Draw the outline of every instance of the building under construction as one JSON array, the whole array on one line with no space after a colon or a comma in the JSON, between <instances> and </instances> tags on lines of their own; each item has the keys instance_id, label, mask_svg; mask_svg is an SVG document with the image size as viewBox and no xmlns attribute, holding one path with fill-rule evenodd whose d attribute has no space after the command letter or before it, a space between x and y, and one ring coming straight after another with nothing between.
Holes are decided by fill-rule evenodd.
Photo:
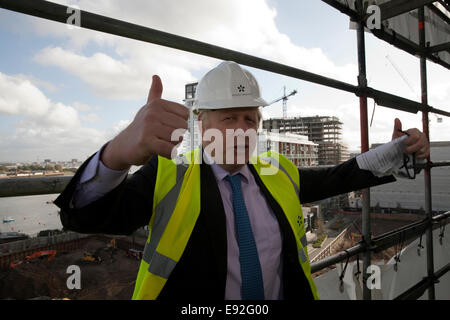
<instances>
[{"instance_id":1,"label":"building under construction","mask_svg":"<svg viewBox=\"0 0 450 320\"><path fill-rule=\"evenodd\" d=\"M450 112L429 105L427 64L432 62L450 70L450 18L450 0L354 0L321 0L349 17L356 30L357 57L358 69L357 85L330 78L288 65L188 38L86 11L79 10L82 20L82 28L88 29L223 60L232 60L243 65L339 90L356 96L359 101L361 140L361 153L369 151L368 99L373 99L378 106L415 114L421 111L423 131L429 140L429 113L450 117ZM425 164L405 164L408 170L422 169L424 174L424 207L425 215L422 220L379 234L373 231L374 219L370 212L370 189L362 189L361 224L353 232L358 232L360 241L337 253L329 253L339 236L324 248L310 265L312 274L335 265L337 270L324 273L322 278L314 278L321 300L332 299L393 299L400 300L423 299L450 299L450 237L444 233L450 211L434 215L431 179L431 170L440 167L450 167L450 161L432 161L430 156ZM373 36L417 57L420 63L421 101L415 101L368 86L366 62L366 31ZM0 179L0 196L32 195L61 192L71 178L63 176L50 179L36 178ZM42 0L0 0L0 7L22 13L67 24L70 7ZM385 264L371 264L375 255L388 248L393 248L396 254ZM108 280L115 277L116 273L102 272L109 275ZM368 13L375 8L375 18ZM414 240L406 248L404 244L409 240ZM374 280L382 284L372 286ZM391 219L397 215L385 215ZM18 282L12 282L15 289ZM33 275L40 276L35 270ZM96 282L98 288L102 283ZM353 268L356 264L357 273Z\"/></svg>"},{"instance_id":2,"label":"building under construction","mask_svg":"<svg viewBox=\"0 0 450 320\"><path fill-rule=\"evenodd\" d=\"M318 159L319 165L331 165L341 163L349 159L349 153L346 146L342 142L342 123L337 117L331 116L315 116L313 117L276 118L267 119L263 121L263 129L270 131L277 131L281 133L288 132L307 136L310 141L318 144Z\"/></svg>"}]
</instances>

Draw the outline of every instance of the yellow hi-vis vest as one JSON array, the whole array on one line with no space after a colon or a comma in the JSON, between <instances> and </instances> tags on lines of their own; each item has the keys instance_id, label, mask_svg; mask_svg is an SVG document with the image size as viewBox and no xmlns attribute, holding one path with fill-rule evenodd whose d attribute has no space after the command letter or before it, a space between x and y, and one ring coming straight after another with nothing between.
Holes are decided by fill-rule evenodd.
<instances>
[{"instance_id":1,"label":"yellow hi-vis vest","mask_svg":"<svg viewBox=\"0 0 450 320\"><path fill-rule=\"evenodd\" d=\"M153 212L149 225L150 233L143 254L134 290L133 299L156 299L183 253L193 230L200 212L200 174L201 148L195 149L173 160L158 156L158 165L153 204ZM294 164L281 154L271 151L251 159L250 162L255 168L262 181L282 209L288 220L296 239L299 262L308 281L314 298L319 299L316 287L311 276L311 272L307 250L307 244L301 205L299 197L299 175L298 170Z\"/></svg>"}]
</instances>

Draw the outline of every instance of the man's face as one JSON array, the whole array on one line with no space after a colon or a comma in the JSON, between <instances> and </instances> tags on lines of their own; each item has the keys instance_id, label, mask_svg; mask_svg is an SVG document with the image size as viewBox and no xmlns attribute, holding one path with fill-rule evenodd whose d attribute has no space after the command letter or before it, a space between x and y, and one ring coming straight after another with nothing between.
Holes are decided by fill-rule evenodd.
<instances>
[{"instance_id":1,"label":"man's face","mask_svg":"<svg viewBox=\"0 0 450 320\"><path fill-rule=\"evenodd\" d=\"M247 163L256 146L259 122L258 107L247 107L245 108L238 108L222 109L200 113L198 120L202 121L201 126L203 141L203 146L208 150L218 164L223 164L223 167L231 171L238 168ZM216 146L221 145L222 149L214 147L210 152L207 146L215 142Z\"/></svg>"}]
</instances>

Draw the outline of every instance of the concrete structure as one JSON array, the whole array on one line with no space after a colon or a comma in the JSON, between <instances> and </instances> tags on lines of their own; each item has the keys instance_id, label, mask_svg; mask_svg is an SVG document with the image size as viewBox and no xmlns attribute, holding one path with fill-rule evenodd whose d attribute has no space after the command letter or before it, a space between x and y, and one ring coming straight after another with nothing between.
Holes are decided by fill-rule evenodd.
<instances>
[{"instance_id":1,"label":"concrete structure","mask_svg":"<svg viewBox=\"0 0 450 320\"><path fill-rule=\"evenodd\" d=\"M281 133L262 131L258 137L259 140L257 153L259 154L268 150L276 151L284 155L296 165L299 166L318 166L318 145L312 142L305 136L289 133Z\"/></svg>"},{"instance_id":2,"label":"concrete structure","mask_svg":"<svg viewBox=\"0 0 450 320\"><path fill-rule=\"evenodd\" d=\"M281 133L288 132L307 136L310 141L318 144L318 159L319 165L331 165L341 163L349 159L349 154L346 147L342 142L341 138L342 132L342 124L337 117L331 116L315 116L311 117L277 118L268 119L263 121L263 128L269 131L277 130Z\"/></svg>"},{"instance_id":3,"label":"concrete structure","mask_svg":"<svg viewBox=\"0 0 450 320\"><path fill-rule=\"evenodd\" d=\"M183 140L181 144L178 148L178 154L181 154L190 150L192 150L199 145L201 141L197 123L196 118L192 111L192 108L195 96L195 93L198 82L193 82L185 85L185 98L183 101L187 107L191 110L189 119L188 124L188 130L183 137Z\"/></svg>"},{"instance_id":4,"label":"concrete structure","mask_svg":"<svg viewBox=\"0 0 450 320\"><path fill-rule=\"evenodd\" d=\"M305 230L308 231L312 232L315 225L316 220L321 217L320 208L319 204L314 206L302 206L302 212L304 220Z\"/></svg>"}]
</instances>

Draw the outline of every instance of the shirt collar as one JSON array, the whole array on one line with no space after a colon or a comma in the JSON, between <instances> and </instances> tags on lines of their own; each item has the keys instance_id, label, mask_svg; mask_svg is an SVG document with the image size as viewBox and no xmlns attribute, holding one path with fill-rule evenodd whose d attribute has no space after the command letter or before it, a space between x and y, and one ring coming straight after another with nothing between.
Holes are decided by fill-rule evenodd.
<instances>
[{"instance_id":1,"label":"shirt collar","mask_svg":"<svg viewBox=\"0 0 450 320\"><path fill-rule=\"evenodd\" d=\"M230 175L234 175L238 173L239 173L244 177L243 181L247 183L250 181L250 174L251 174L247 164L237 171L232 174L217 164L215 162L211 155L205 150L203 149L204 158L206 158L206 163L211 165L211 167L215 176L218 181L222 181L226 176Z\"/></svg>"}]
</instances>

